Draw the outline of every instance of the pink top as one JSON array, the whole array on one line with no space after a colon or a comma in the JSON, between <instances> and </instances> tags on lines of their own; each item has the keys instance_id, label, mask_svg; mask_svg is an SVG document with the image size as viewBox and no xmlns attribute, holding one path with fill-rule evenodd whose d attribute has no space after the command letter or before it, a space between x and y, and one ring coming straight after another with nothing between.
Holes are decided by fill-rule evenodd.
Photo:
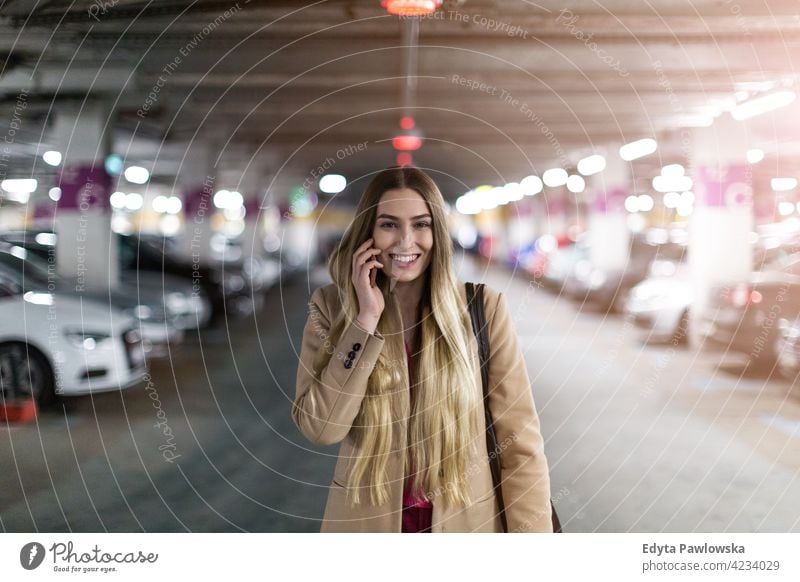
<instances>
[{"instance_id":1,"label":"pink top","mask_svg":"<svg viewBox=\"0 0 800 582\"><path fill-rule=\"evenodd\" d=\"M428 508L433 508L433 504L424 497L414 499L411 494L411 489L413 481L413 474L407 477L403 494L403 506L409 507ZM410 349L406 343L406 351L408 362L409 374L411 382L410 391L410 396L413 402L414 393L413 382L413 372L411 354Z\"/></svg>"}]
</instances>

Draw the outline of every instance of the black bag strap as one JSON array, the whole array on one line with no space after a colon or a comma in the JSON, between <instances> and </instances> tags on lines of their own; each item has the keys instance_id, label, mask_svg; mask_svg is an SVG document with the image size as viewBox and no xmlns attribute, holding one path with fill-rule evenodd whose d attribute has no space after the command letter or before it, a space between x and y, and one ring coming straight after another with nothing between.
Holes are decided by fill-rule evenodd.
<instances>
[{"instance_id":1,"label":"black bag strap","mask_svg":"<svg viewBox=\"0 0 800 582\"><path fill-rule=\"evenodd\" d=\"M500 449L498 445L493 419L489 404L489 338L485 315L484 292L485 285L466 282L466 289L467 302L470 313L473 331L478 341L486 430L486 441L494 489L498 503L503 531L507 533L508 529L505 507L501 486L501 474ZM551 500L552 525L554 533L562 533L560 521Z\"/></svg>"},{"instance_id":2,"label":"black bag strap","mask_svg":"<svg viewBox=\"0 0 800 582\"><path fill-rule=\"evenodd\" d=\"M488 332L485 319L484 296L484 284L474 284L467 281L466 286L467 301L470 313L473 331L478 341L485 419L487 449L495 494L497 499L503 531L507 533L508 528L504 502L501 485L501 468L498 445L492 416L489 405L489 343Z\"/></svg>"}]
</instances>

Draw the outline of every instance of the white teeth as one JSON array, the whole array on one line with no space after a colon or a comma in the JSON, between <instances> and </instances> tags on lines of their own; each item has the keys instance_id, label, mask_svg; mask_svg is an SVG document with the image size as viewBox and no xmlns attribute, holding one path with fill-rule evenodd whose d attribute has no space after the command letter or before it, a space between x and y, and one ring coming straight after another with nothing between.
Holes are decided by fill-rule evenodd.
<instances>
[{"instance_id":1,"label":"white teeth","mask_svg":"<svg viewBox=\"0 0 800 582\"><path fill-rule=\"evenodd\" d=\"M393 258L392 259L399 262L408 263L412 262L417 259L420 255L412 255L408 256L408 255L403 256L399 255L389 255Z\"/></svg>"}]
</instances>

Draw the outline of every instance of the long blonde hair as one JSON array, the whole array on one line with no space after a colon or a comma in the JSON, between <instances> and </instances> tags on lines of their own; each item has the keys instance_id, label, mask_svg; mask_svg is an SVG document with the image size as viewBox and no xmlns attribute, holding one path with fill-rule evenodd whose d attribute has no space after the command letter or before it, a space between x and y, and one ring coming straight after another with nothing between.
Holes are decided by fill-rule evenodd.
<instances>
[{"instance_id":1,"label":"long blonde hair","mask_svg":"<svg viewBox=\"0 0 800 582\"><path fill-rule=\"evenodd\" d=\"M389 280L381 270L375 282L383 293L386 305L376 330L385 337L385 343L369 379L366 394L352 428L355 447L348 491L352 506L360 502L362 490L366 490L371 504L380 505L388 501L386 468L392 448L404 450L404 476L415 467L414 494L423 493L429 498L441 495L447 504L468 503L467 479L470 448L477 441L482 404L472 366L470 351L471 323L453 268L453 250L448 233L444 200L434 181L420 169L408 167L381 170L371 180L357 206L355 218L328 261L328 269L338 289L342 308L331 324L330 337L335 344L345 327L358 316L358 299L351 279L352 258L356 248L372 236L379 201L387 190L409 188L417 192L425 199L432 217L433 238L432 261L423 276L426 280L420 307L420 353L416 371L415 400L412 411L407 408L408 399L401 392L407 383L404 374L406 357L395 295L388 292ZM329 350L321 350L314 370L322 370L330 359ZM406 417L408 421L407 443L394 442L401 437L400 424Z\"/></svg>"}]
</instances>

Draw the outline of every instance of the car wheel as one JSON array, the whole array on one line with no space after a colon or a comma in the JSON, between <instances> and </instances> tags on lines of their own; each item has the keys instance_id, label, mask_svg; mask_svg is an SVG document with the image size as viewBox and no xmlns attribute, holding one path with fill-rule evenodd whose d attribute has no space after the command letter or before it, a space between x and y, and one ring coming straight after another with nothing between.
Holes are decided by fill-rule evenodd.
<instances>
[{"instance_id":1,"label":"car wheel","mask_svg":"<svg viewBox=\"0 0 800 582\"><path fill-rule=\"evenodd\" d=\"M776 348L776 339L775 334L768 334L763 343L763 349L751 355L749 362L753 368L766 371L772 371L776 368L778 359Z\"/></svg>"},{"instance_id":2,"label":"car wheel","mask_svg":"<svg viewBox=\"0 0 800 582\"><path fill-rule=\"evenodd\" d=\"M689 314L687 309L682 314L672 336L672 343L675 345L687 345L689 340L688 336L689 326Z\"/></svg>"},{"instance_id":3,"label":"car wheel","mask_svg":"<svg viewBox=\"0 0 800 582\"><path fill-rule=\"evenodd\" d=\"M15 343L0 346L0 387L7 394L18 397L31 397L35 399L40 409L46 409L54 405L56 401L54 376L52 368L46 358L37 350L25 344Z\"/></svg>"},{"instance_id":4,"label":"car wheel","mask_svg":"<svg viewBox=\"0 0 800 582\"><path fill-rule=\"evenodd\" d=\"M611 301L609 311L616 314L624 313L625 306L629 292L629 290L625 289L617 289Z\"/></svg>"}]
</instances>

